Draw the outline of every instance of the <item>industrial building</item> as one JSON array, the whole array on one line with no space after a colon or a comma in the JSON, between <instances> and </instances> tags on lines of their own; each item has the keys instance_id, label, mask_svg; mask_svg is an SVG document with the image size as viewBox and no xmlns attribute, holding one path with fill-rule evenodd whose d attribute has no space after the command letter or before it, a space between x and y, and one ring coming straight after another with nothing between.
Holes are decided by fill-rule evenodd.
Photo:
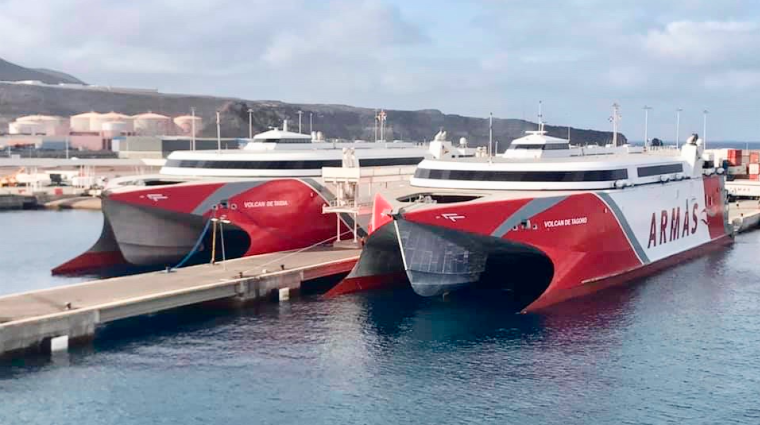
<instances>
[{"instance_id":1,"label":"industrial building","mask_svg":"<svg viewBox=\"0 0 760 425\"><path fill-rule=\"evenodd\" d=\"M214 150L219 149L220 144L222 150L237 149L243 144L247 142L247 139L227 138L223 138L219 141L215 138L197 138L193 141L191 137L173 136L143 136L135 135L133 136L122 136L113 138L111 146L113 151L118 153L119 158L146 159L157 159L166 158L171 152L179 150L193 150L193 145L195 145L195 150Z\"/></svg>"},{"instance_id":2,"label":"industrial building","mask_svg":"<svg viewBox=\"0 0 760 425\"><path fill-rule=\"evenodd\" d=\"M146 152L160 152L163 148L157 145L158 141L165 140L169 137L189 138L198 134L202 127L202 119L196 116L184 115L173 118L150 111L132 116L113 111L106 113L91 111L72 116L68 118L55 116L35 115L20 117L8 124L8 136L0 137L0 146L28 146L38 149L52 149L51 147L65 146L69 149L82 150L108 151L113 149L113 141L136 137L145 138L155 145L150 148L146 147ZM189 149L190 141L183 144ZM201 141L201 147L207 144Z\"/></svg>"}]
</instances>

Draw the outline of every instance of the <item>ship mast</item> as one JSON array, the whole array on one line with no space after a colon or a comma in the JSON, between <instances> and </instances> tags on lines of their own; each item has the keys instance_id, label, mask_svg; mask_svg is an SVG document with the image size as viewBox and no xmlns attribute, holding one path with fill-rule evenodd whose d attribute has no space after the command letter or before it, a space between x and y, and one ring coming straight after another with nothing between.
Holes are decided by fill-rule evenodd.
<instances>
[{"instance_id":1,"label":"ship mast","mask_svg":"<svg viewBox=\"0 0 760 425\"><path fill-rule=\"evenodd\" d=\"M539 100L538 105L538 129L539 133L544 131L544 127L542 109L542 102L543 101Z\"/></svg>"},{"instance_id":2,"label":"ship mast","mask_svg":"<svg viewBox=\"0 0 760 425\"><path fill-rule=\"evenodd\" d=\"M620 105L614 102L612 106L613 110L613 115L609 118L613 125L613 138L612 142L614 148L618 146L618 123L621 117L619 113Z\"/></svg>"}]
</instances>

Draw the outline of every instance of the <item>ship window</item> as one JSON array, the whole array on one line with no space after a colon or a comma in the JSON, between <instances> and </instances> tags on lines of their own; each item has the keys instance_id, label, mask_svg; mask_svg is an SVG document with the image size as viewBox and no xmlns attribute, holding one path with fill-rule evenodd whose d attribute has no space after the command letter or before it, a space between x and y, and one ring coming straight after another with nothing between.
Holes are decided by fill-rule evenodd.
<instances>
[{"instance_id":1,"label":"ship window","mask_svg":"<svg viewBox=\"0 0 760 425\"><path fill-rule=\"evenodd\" d=\"M569 150L569 143L550 143L548 144L517 144L511 145L509 149L514 150Z\"/></svg>"},{"instance_id":2,"label":"ship window","mask_svg":"<svg viewBox=\"0 0 760 425\"><path fill-rule=\"evenodd\" d=\"M516 145L511 145L510 148L512 150L543 150L544 145L534 144L518 144Z\"/></svg>"},{"instance_id":3,"label":"ship window","mask_svg":"<svg viewBox=\"0 0 760 425\"><path fill-rule=\"evenodd\" d=\"M651 166L642 167L638 167L637 171L639 177L646 177L658 175L667 174L678 173L683 172L683 165L679 163L674 164L670 164Z\"/></svg>"},{"instance_id":4,"label":"ship window","mask_svg":"<svg viewBox=\"0 0 760 425\"><path fill-rule=\"evenodd\" d=\"M549 144L546 144L544 150L568 150L569 148L569 143L553 143Z\"/></svg>"},{"instance_id":5,"label":"ship window","mask_svg":"<svg viewBox=\"0 0 760 425\"><path fill-rule=\"evenodd\" d=\"M440 180L491 181L526 182L577 182L600 181L611 181L629 178L627 169L574 171L491 171L469 170L443 170L418 168L415 173L416 178Z\"/></svg>"},{"instance_id":6,"label":"ship window","mask_svg":"<svg viewBox=\"0 0 760 425\"><path fill-rule=\"evenodd\" d=\"M342 160L267 161L216 160L190 160L168 159L164 167L179 168L223 169L260 170L310 169L320 169L323 167L342 167ZM405 157L403 158L377 158L359 159L360 166L385 166L416 165L424 159L423 157Z\"/></svg>"}]
</instances>

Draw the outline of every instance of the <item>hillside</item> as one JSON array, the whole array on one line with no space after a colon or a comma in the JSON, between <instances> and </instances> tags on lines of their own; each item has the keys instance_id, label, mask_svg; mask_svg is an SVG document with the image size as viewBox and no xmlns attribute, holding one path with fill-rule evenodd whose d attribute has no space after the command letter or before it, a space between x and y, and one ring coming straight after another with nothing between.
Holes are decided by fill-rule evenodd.
<instances>
[{"instance_id":1,"label":"hillside","mask_svg":"<svg viewBox=\"0 0 760 425\"><path fill-rule=\"evenodd\" d=\"M82 81L70 75L57 71L45 69L34 69L26 68L4 60L0 58L0 81L18 81L35 80L50 84L68 83L79 84L84 84Z\"/></svg>"},{"instance_id":2,"label":"hillside","mask_svg":"<svg viewBox=\"0 0 760 425\"><path fill-rule=\"evenodd\" d=\"M282 126L282 119L290 119L290 129L298 129L298 111L303 110L303 132L309 132L309 115L313 114L314 130L323 132L326 138L357 139L372 140L374 136L374 110L343 105L291 104L275 101L253 101L205 96L174 95L161 93L112 91L105 89L78 89L10 84L0 84L0 131L5 131L8 122L21 115L42 114L68 116L91 110L102 112L115 111L127 114L135 114L150 111L175 116L189 113L191 106L206 124L201 132L206 136L216 136L215 111L222 110L221 132L223 137L248 137L248 108L252 109L254 133L264 131L273 126ZM461 137L467 137L471 146L485 146L488 140L488 119L441 113L437 110L402 111L388 110L386 140L400 139L411 141L430 140L441 128L448 132L450 140L456 141ZM523 136L525 131L535 129L536 123L514 119L494 119L493 134L502 151L512 139ZM571 138L576 143L602 144L611 141L611 132L580 129L571 129ZM568 127L546 126L548 134L559 137L567 137Z\"/></svg>"}]
</instances>

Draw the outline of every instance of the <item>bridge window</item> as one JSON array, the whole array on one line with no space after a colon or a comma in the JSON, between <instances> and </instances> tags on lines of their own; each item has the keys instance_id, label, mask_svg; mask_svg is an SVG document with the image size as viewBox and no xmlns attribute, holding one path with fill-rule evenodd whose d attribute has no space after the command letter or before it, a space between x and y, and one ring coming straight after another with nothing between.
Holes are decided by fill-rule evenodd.
<instances>
[{"instance_id":1,"label":"bridge window","mask_svg":"<svg viewBox=\"0 0 760 425\"><path fill-rule=\"evenodd\" d=\"M637 172L639 177L648 177L657 175L677 173L683 172L683 166L680 162L675 164L670 164L651 166L642 167L638 167Z\"/></svg>"},{"instance_id":2,"label":"bridge window","mask_svg":"<svg viewBox=\"0 0 760 425\"><path fill-rule=\"evenodd\" d=\"M440 180L489 181L514 182L579 182L602 181L614 181L628 178L627 169L576 171L491 171L469 170L443 170L418 168L415 173L416 178Z\"/></svg>"}]
</instances>

